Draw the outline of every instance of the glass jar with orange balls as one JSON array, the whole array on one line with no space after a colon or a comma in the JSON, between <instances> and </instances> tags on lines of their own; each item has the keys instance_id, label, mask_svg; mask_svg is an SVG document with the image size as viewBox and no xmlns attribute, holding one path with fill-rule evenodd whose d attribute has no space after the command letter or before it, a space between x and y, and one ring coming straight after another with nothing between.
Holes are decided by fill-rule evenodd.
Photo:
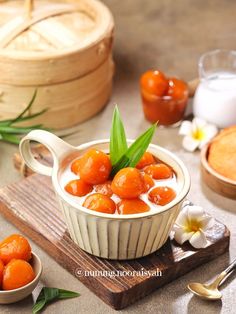
<instances>
[{"instance_id":1,"label":"glass jar with orange balls","mask_svg":"<svg viewBox=\"0 0 236 314\"><path fill-rule=\"evenodd\" d=\"M140 87L144 114L147 120L153 123L157 122L161 125L167 126L174 125L183 119L188 100L188 87L186 83L182 80L175 78L168 78L161 72L157 70L153 71L149 70L142 75L140 79Z\"/></svg>"}]
</instances>

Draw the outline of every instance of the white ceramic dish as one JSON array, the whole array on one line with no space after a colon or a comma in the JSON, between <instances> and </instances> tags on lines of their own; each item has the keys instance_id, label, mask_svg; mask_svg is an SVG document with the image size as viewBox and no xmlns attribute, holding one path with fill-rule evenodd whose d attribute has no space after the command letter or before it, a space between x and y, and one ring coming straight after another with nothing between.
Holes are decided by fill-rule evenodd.
<instances>
[{"instance_id":1,"label":"white ceramic dish","mask_svg":"<svg viewBox=\"0 0 236 314\"><path fill-rule=\"evenodd\" d=\"M59 182L60 174L68 163L76 157L80 155L89 148L96 148L108 152L109 144L109 140L101 140L86 143L77 147L73 147L53 134L46 131L38 130L33 130L21 140L20 147L20 151L23 158L27 165L35 172L52 177L52 182L70 234L72 238L82 249L91 254L108 259L129 259L138 258L149 254L159 249L167 240L172 227L177 217L182 204L190 188L190 176L183 162L170 152L158 146L151 144L148 149L152 154L172 167L176 173L179 186L179 192L174 200L162 207L159 211L155 211L131 215L105 214L90 210L79 205L68 195L64 191ZM54 163L52 168L41 164L33 158L30 148L30 141L36 141L45 145L52 152Z\"/></svg>"},{"instance_id":2,"label":"white ceramic dish","mask_svg":"<svg viewBox=\"0 0 236 314\"><path fill-rule=\"evenodd\" d=\"M39 258L36 254L32 252L32 258L30 262L30 263L33 268L35 275L36 275L33 281L32 281L28 284L22 287L12 290L0 291L0 304L7 304L14 303L23 299L30 295L32 292L36 287L40 279L40 277L42 273L42 266L41 262Z\"/></svg>"}]
</instances>

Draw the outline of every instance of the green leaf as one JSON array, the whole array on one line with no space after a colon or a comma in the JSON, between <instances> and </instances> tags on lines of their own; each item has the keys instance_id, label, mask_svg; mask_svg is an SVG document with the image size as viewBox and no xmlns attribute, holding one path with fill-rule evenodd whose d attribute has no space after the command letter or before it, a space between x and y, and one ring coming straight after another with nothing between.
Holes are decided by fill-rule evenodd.
<instances>
[{"instance_id":1,"label":"green leaf","mask_svg":"<svg viewBox=\"0 0 236 314\"><path fill-rule=\"evenodd\" d=\"M135 140L135 142L131 144L131 145L126 153L126 156L131 159L130 160L129 166L131 167L135 167L147 149L149 145L150 144L156 129L156 124L154 124L145 132L139 137Z\"/></svg>"},{"instance_id":2,"label":"green leaf","mask_svg":"<svg viewBox=\"0 0 236 314\"><path fill-rule=\"evenodd\" d=\"M27 106L16 118L12 119L4 120L0 121L0 140L5 141L10 143L19 144L21 138L15 135L24 134L29 132L32 130L37 129L41 129L50 130L42 127L44 126L41 124L36 125L32 125L28 127L18 127L14 125L20 122L32 119L45 113L48 109L44 109L31 115L24 116L26 112L30 109L34 102L37 94L37 90L36 89L32 97L32 98Z\"/></svg>"},{"instance_id":3,"label":"green leaf","mask_svg":"<svg viewBox=\"0 0 236 314\"><path fill-rule=\"evenodd\" d=\"M120 170L129 166L130 159L127 157L129 156L123 155L117 163L112 167L111 176L111 177L115 177L113 176Z\"/></svg>"},{"instance_id":4,"label":"green leaf","mask_svg":"<svg viewBox=\"0 0 236 314\"><path fill-rule=\"evenodd\" d=\"M48 108L46 108L42 110L33 114L25 116L26 117L22 117L20 118L16 121L14 123L17 123L25 121L30 120L41 115L47 111L48 111ZM13 122L11 122L11 124L12 126Z\"/></svg>"},{"instance_id":5,"label":"green leaf","mask_svg":"<svg viewBox=\"0 0 236 314\"><path fill-rule=\"evenodd\" d=\"M125 167L135 167L147 149L152 139L155 132L156 126L156 124L154 124L146 131L135 140L131 145L126 152L114 166L113 166L111 174L113 176L120 170Z\"/></svg>"},{"instance_id":6,"label":"green leaf","mask_svg":"<svg viewBox=\"0 0 236 314\"><path fill-rule=\"evenodd\" d=\"M43 290L44 295L46 302L49 302L57 298L58 298L59 294L59 290L58 288L54 288L44 287Z\"/></svg>"},{"instance_id":7,"label":"green leaf","mask_svg":"<svg viewBox=\"0 0 236 314\"><path fill-rule=\"evenodd\" d=\"M121 157L127 151L128 147L124 128L123 123L121 119L119 111L117 106L116 106L113 114L111 131L110 134L110 157L112 165L115 165L117 162Z\"/></svg>"},{"instance_id":8,"label":"green leaf","mask_svg":"<svg viewBox=\"0 0 236 314\"><path fill-rule=\"evenodd\" d=\"M41 115L47 111L49 109L45 108L47 109L44 109L34 114L19 118L18 120L14 122L14 124L17 123L33 119L34 118ZM4 120L0 121L0 126L8 126L13 124L13 120Z\"/></svg>"},{"instance_id":9,"label":"green leaf","mask_svg":"<svg viewBox=\"0 0 236 314\"><path fill-rule=\"evenodd\" d=\"M42 310L47 304L53 301L60 300L58 299L63 299L72 298L80 296L80 294L79 293L67 290L55 288L45 287L43 287L40 293L32 310L33 314L35 314Z\"/></svg>"},{"instance_id":10,"label":"green leaf","mask_svg":"<svg viewBox=\"0 0 236 314\"><path fill-rule=\"evenodd\" d=\"M38 313L42 308L43 310L43 306L44 307L46 303L45 299L44 299L37 301L33 307L32 312L34 314Z\"/></svg>"},{"instance_id":11,"label":"green leaf","mask_svg":"<svg viewBox=\"0 0 236 314\"><path fill-rule=\"evenodd\" d=\"M2 134L4 133L0 134L0 140L14 144L19 144L20 142L20 138L15 135L11 134Z\"/></svg>"},{"instance_id":12,"label":"green leaf","mask_svg":"<svg viewBox=\"0 0 236 314\"><path fill-rule=\"evenodd\" d=\"M80 294L76 292L66 290L60 289L59 288L59 293L58 297L59 299L72 298L80 296Z\"/></svg>"},{"instance_id":13,"label":"green leaf","mask_svg":"<svg viewBox=\"0 0 236 314\"><path fill-rule=\"evenodd\" d=\"M12 120L10 124L12 124L18 122L19 119L24 116L25 113L30 109L34 102L37 95L37 89L36 89L28 105L27 106L16 118Z\"/></svg>"},{"instance_id":14,"label":"green leaf","mask_svg":"<svg viewBox=\"0 0 236 314\"><path fill-rule=\"evenodd\" d=\"M25 127L18 127L4 126L0 126L0 133L13 134L24 134L29 132L33 129L37 129L41 127L41 125L33 125L35 126Z\"/></svg>"}]
</instances>

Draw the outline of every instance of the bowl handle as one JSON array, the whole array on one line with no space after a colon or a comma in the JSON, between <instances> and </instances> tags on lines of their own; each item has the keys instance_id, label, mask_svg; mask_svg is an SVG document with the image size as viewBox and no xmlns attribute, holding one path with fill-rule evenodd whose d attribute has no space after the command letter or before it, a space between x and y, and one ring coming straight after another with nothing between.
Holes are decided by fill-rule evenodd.
<instances>
[{"instance_id":1,"label":"bowl handle","mask_svg":"<svg viewBox=\"0 0 236 314\"><path fill-rule=\"evenodd\" d=\"M43 175L52 176L52 171L54 166L59 166L59 160L66 154L75 149L74 147L68 144L61 139L55 135L49 132L42 130L33 130L26 135L21 141L19 147L20 153L24 161L33 171ZM37 161L34 157L31 151L30 145L30 141L35 141L40 143L46 146L51 153L53 157L53 167L46 166Z\"/></svg>"}]
</instances>

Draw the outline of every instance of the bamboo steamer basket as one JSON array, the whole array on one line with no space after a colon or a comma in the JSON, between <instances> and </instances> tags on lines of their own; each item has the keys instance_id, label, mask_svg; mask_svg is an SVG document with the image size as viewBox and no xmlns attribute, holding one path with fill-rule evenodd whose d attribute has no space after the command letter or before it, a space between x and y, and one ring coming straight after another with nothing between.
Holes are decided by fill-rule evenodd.
<instances>
[{"instance_id":1,"label":"bamboo steamer basket","mask_svg":"<svg viewBox=\"0 0 236 314\"><path fill-rule=\"evenodd\" d=\"M47 127L58 129L71 127L91 117L103 108L107 102L111 92L114 67L112 56L112 44L114 23L113 18L108 8L98 1L94 0L26 0L0 1L0 120L13 118L23 110L31 98L36 88L39 92L30 113L34 113L48 107L48 111L34 120L34 124L42 123Z\"/></svg>"}]
</instances>

